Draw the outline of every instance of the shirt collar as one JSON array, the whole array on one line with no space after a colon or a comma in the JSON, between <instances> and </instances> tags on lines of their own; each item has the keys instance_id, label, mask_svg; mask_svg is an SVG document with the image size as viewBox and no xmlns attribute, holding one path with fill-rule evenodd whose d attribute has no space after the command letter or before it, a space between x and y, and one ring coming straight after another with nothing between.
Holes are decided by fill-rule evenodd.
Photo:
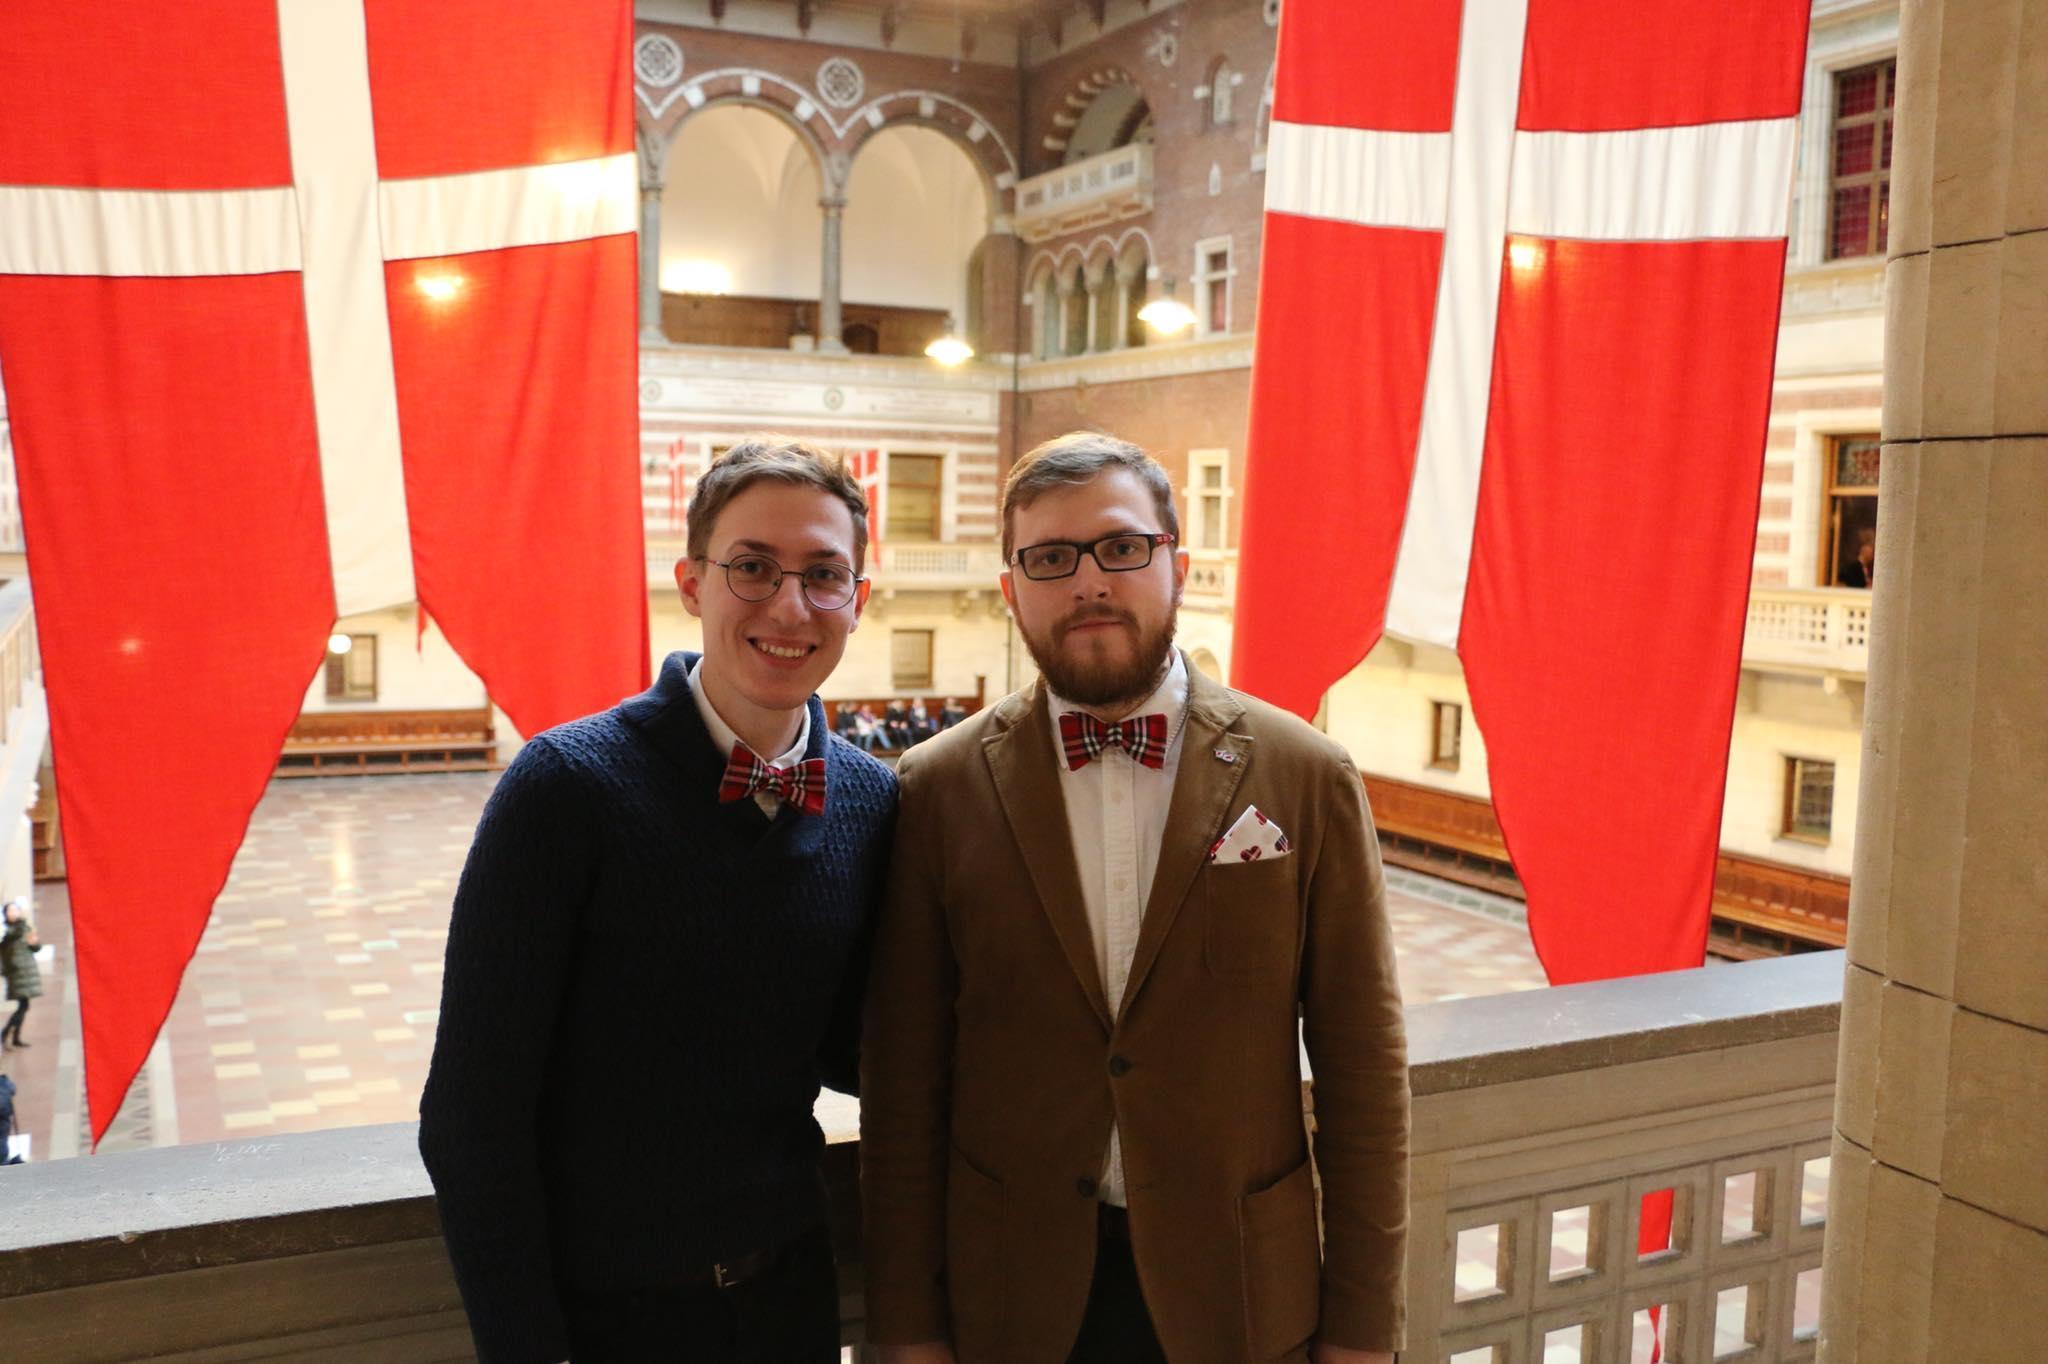
<instances>
[{"instance_id":1,"label":"shirt collar","mask_svg":"<svg viewBox=\"0 0 2048 1364\"><path fill-rule=\"evenodd\" d=\"M692 665L688 675L689 690L712 741L721 757L729 755L735 745L743 742L710 701L701 684L702 657ZM792 746L778 757L755 755L771 766L786 768L802 760L808 747L810 722L809 705L802 709L800 724Z\"/></svg>"},{"instance_id":2,"label":"shirt collar","mask_svg":"<svg viewBox=\"0 0 2048 1364\"><path fill-rule=\"evenodd\" d=\"M1171 661L1164 677L1152 694L1131 712L1130 718L1154 712L1166 713L1168 723L1167 746L1169 751L1177 741L1186 710L1188 679L1184 655L1177 647L1170 651ZM1086 708L1070 702L1048 687L1050 717L1056 742L1059 734L1058 723L1060 715L1070 712L1085 712Z\"/></svg>"}]
</instances>

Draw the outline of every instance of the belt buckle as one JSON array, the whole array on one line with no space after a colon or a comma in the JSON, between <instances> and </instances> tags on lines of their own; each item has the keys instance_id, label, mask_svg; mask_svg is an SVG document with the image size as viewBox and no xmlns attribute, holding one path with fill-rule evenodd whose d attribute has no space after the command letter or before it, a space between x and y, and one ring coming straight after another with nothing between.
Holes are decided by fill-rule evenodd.
<instances>
[{"instance_id":1,"label":"belt buckle","mask_svg":"<svg viewBox=\"0 0 2048 1364\"><path fill-rule=\"evenodd\" d=\"M742 1280L738 1275L734 1267L724 1263L715 1263L712 1268L714 1283L718 1289L725 1290L737 1286Z\"/></svg>"}]
</instances>

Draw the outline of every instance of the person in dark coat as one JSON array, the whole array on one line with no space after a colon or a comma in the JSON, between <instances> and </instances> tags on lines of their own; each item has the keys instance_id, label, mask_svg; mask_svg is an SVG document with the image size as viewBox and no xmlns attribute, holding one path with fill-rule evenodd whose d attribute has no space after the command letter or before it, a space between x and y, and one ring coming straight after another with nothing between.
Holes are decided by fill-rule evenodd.
<instances>
[{"instance_id":1,"label":"person in dark coat","mask_svg":"<svg viewBox=\"0 0 2048 1364\"><path fill-rule=\"evenodd\" d=\"M21 900L7 901L4 909L5 923L4 937L0 937L0 973L4 973L8 998L15 1003L14 1011L6 1023L0 1026L0 1045L28 1047L20 1034L31 1002L42 994L41 974L34 954L40 940Z\"/></svg>"},{"instance_id":2,"label":"person in dark coat","mask_svg":"<svg viewBox=\"0 0 2048 1364\"><path fill-rule=\"evenodd\" d=\"M865 499L839 461L798 444L746 440L698 481L678 581L686 609L703 623L703 653L671 653L647 693L533 737L502 776L481 819L453 905L435 1050L420 1107L419 1139L478 1356L485 1364L673 1360L838 1364L842 1323L822 1170L824 1136L812 1113L822 1084L853 1093L866 956L895 813L894 773L830 731L817 691L839 661L864 602Z\"/></svg>"}]
</instances>

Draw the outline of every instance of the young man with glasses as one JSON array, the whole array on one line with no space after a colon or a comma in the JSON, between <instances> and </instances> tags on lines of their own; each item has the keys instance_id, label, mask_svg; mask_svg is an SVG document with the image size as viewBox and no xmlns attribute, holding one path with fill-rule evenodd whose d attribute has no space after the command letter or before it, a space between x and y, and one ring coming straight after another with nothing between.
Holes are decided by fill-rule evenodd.
<instances>
[{"instance_id":1,"label":"young man with glasses","mask_svg":"<svg viewBox=\"0 0 2048 1364\"><path fill-rule=\"evenodd\" d=\"M1134 445L1080 433L1035 448L1013 468L1003 496L1004 593L1042 680L911 751L898 766L903 801L870 984L863 1071L862 1164L869 1334L888 1363L1227 1364L1273 1360L1390 1364L1403 1334L1408 1095L1403 1026L1376 842L1357 773L1341 748L1299 720L1202 677L1171 644L1187 565L1166 474ZM1315 1175L1303 1121L1299 1040L1315 1068Z\"/></svg>"},{"instance_id":2,"label":"young man with glasses","mask_svg":"<svg viewBox=\"0 0 2048 1364\"><path fill-rule=\"evenodd\" d=\"M420 1140L480 1358L489 1361L712 1359L826 1364L839 1358L839 1303L820 1168L822 1134L811 1114L821 1083L854 1092L861 982L896 800L892 772L829 731L815 692L839 661L866 600L866 500L841 462L800 444L761 439L739 444L703 475L689 506L687 554L675 571L686 609L703 623L703 652L670 654L654 687L608 711L535 736L504 774L481 820L454 904L435 1052L421 1107Z\"/></svg>"}]
</instances>

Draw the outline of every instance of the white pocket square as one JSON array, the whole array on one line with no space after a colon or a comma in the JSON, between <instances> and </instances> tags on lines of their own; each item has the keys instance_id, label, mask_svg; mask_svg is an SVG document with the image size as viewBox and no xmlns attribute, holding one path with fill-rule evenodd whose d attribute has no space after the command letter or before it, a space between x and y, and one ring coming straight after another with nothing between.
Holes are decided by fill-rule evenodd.
<instances>
[{"instance_id":1,"label":"white pocket square","mask_svg":"<svg viewBox=\"0 0 2048 1364\"><path fill-rule=\"evenodd\" d=\"M1247 806L1227 832L1211 846L1209 862L1245 862L1282 857L1291 853L1291 843L1280 827L1254 806Z\"/></svg>"}]
</instances>

